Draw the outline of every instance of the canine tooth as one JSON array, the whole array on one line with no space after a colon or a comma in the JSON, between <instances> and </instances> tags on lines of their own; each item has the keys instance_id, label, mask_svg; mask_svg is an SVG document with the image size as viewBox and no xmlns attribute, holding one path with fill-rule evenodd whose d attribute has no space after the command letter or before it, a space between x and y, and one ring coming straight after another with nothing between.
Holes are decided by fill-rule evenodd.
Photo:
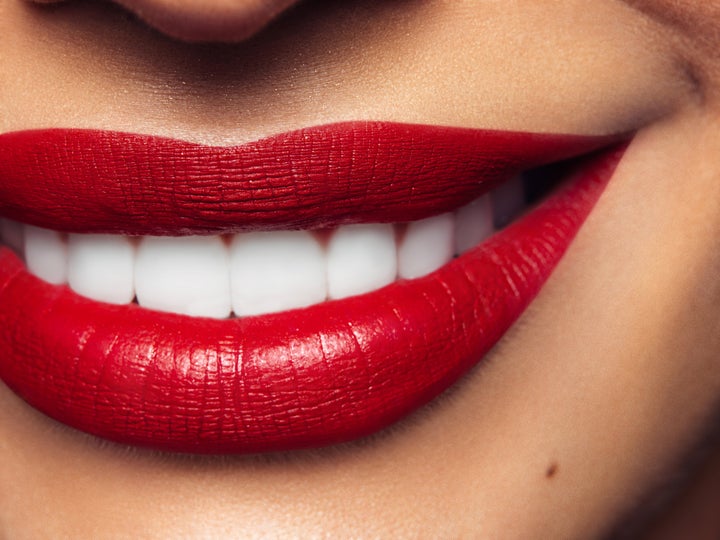
<instances>
[{"instance_id":1,"label":"canine tooth","mask_svg":"<svg viewBox=\"0 0 720 540\"><path fill-rule=\"evenodd\" d=\"M491 192L493 212L494 226L496 230L502 229L516 218L522 211L525 207L525 201L524 188L521 175L518 175L500 185Z\"/></svg>"},{"instance_id":2,"label":"canine tooth","mask_svg":"<svg viewBox=\"0 0 720 540\"><path fill-rule=\"evenodd\" d=\"M25 225L24 248L27 267L31 273L49 283L58 285L67 282L67 245L58 232L32 226Z\"/></svg>"},{"instance_id":3,"label":"canine tooth","mask_svg":"<svg viewBox=\"0 0 720 540\"><path fill-rule=\"evenodd\" d=\"M135 267L135 286L138 303L143 307L193 316L225 318L231 314L230 293L229 262L228 251L221 237L209 237L189 236L187 237L147 237L142 240L137 251Z\"/></svg>"},{"instance_id":4,"label":"canine tooth","mask_svg":"<svg viewBox=\"0 0 720 540\"><path fill-rule=\"evenodd\" d=\"M328 278L328 293L330 298L337 299L373 291L393 282L397 274L397 257L393 225L386 224L354 224L339 227L330 238L327 250Z\"/></svg>"},{"instance_id":5,"label":"canine tooth","mask_svg":"<svg viewBox=\"0 0 720 540\"><path fill-rule=\"evenodd\" d=\"M485 195L473 201L469 204L457 210L456 214L455 253L459 255L474 247L490 236L494 231L491 200L489 195Z\"/></svg>"},{"instance_id":6,"label":"canine tooth","mask_svg":"<svg viewBox=\"0 0 720 540\"><path fill-rule=\"evenodd\" d=\"M92 299L114 304L129 304L135 296L134 286L134 267L135 261L134 248L128 238L122 236L93 234L70 234L68 240L68 284L77 293Z\"/></svg>"},{"instance_id":7,"label":"canine tooth","mask_svg":"<svg viewBox=\"0 0 720 540\"><path fill-rule=\"evenodd\" d=\"M451 213L448 213L409 223L406 232L398 251L398 272L400 277L410 279L421 277L431 273L452 259L454 248L454 239L455 219Z\"/></svg>"},{"instance_id":8,"label":"canine tooth","mask_svg":"<svg viewBox=\"0 0 720 540\"><path fill-rule=\"evenodd\" d=\"M24 248L24 227L21 223L5 218L0 219L0 239L9 247L18 253L22 253Z\"/></svg>"},{"instance_id":9,"label":"canine tooth","mask_svg":"<svg viewBox=\"0 0 720 540\"><path fill-rule=\"evenodd\" d=\"M322 247L312 234L306 231L279 231L275 232L256 232L234 235L230 249L230 268L233 311L237 316L246 316L277 312L307 306L324 301L327 295L326 262Z\"/></svg>"}]
</instances>

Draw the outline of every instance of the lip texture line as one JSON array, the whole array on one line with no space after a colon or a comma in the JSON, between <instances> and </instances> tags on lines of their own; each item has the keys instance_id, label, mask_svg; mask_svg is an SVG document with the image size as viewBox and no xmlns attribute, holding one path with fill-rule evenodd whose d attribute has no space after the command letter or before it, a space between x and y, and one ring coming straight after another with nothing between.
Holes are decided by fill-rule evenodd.
<instances>
[{"instance_id":1,"label":"lip texture line","mask_svg":"<svg viewBox=\"0 0 720 540\"><path fill-rule=\"evenodd\" d=\"M296 130L236 147L213 147L153 136L86 130L43 130L0 134L0 215L37 226L69 232L139 235L174 235L228 233L257 229L317 229L355 222L409 222L454 209L483 194L521 170L582 154L607 145L618 137L563 136L383 122L347 122Z\"/></svg>"},{"instance_id":2,"label":"lip texture line","mask_svg":"<svg viewBox=\"0 0 720 540\"><path fill-rule=\"evenodd\" d=\"M0 378L32 406L65 424L113 441L171 451L202 453L244 453L300 449L348 441L387 427L437 396L478 363L531 302L553 270L602 193L625 149L617 146L586 158L561 188L528 214L475 248L424 278L398 281L376 292L276 314L219 321L150 311L136 305L110 306L80 297L65 286L52 286L31 275L18 257L8 249L0 247ZM604 144L605 138L543 136L549 154L576 153L580 147ZM536 139L526 134L498 134L523 162L522 143ZM530 143L530 155L541 156L541 144ZM37 160L46 166L50 161L39 154ZM78 198L77 207L88 203Z\"/></svg>"}]
</instances>

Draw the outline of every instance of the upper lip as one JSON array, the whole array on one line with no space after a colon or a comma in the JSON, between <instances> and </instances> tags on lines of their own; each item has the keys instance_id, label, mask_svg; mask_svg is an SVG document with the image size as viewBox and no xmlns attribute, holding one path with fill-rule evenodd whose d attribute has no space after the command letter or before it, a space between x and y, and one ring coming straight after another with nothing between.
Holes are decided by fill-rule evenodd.
<instances>
[{"instance_id":1,"label":"upper lip","mask_svg":"<svg viewBox=\"0 0 720 540\"><path fill-rule=\"evenodd\" d=\"M551 135L377 122L346 122L293 131L236 147L213 147L153 136L88 130L48 130L7 133L0 136L0 215L48 228L70 232L99 232L135 235L166 235L227 233L258 229L316 229L354 222L405 222L456 209L518 171L602 147L618 137L573 137L571 145L568 139Z\"/></svg>"},{"instance_id":2,"label":"upper lip","mask_svg":"<svg viewBox=\"0 0 720 540\"><path fill-rule=\"evenodd\" d=\"M284 450L335 443L366 435L390 424L438 395L478 362L529 304L565 251L605 185L622 152L610 152L591 161L581 178L501 233L432 274L416 280L400 281L373 293L277 314L221 321L150 312L139 307L103 305L74 295L68 288L48 285L29 274L8 250L0 250L0 378L35 407L68 425L117 441L171 450L209 453ZM316 227L348 221L411 219L455 207L521 168L587 152L607 145L615 138L532 134L379 123L348 123L296 131L237 148L212 148L159 138L106 132L69 130L20 132L0 136L0 215L61 230L173 234L238 230L247 228Z\"/></svg>"}]
</instances>

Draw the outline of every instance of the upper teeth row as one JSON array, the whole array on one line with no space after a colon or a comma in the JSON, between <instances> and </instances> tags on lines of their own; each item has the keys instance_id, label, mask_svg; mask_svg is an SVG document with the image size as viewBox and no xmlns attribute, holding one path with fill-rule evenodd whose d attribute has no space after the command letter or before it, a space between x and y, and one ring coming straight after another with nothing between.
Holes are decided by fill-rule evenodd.
<instances>
[{"instance_id":1,"label":"upper teeth row","mask_svg":"<svg viewBox=\"0 0 720 540\"><path fill-rule=\"evenodd\" d=\"M67 284L77 293L95 300L116 304L128 304L135 299L143 307L187 315L220 318L255 315L282 311L369 292L390 284L397 278L411 279L426 275L485 239L493 232L493 205L495 214L519 211L522 204L522 186L518 180L504 184L502 197L487 195L456 211L407 224L404 234L397 234L397 228L389 224L359 224L340 226L331 233L325 246L314 233L306 231L249 232L233 235L228 242L221 236L143 237L138 240L118 235L64 234L0 219L2 241L24 255L29 272L52 284Z\"/></svg>"}]
</instances>

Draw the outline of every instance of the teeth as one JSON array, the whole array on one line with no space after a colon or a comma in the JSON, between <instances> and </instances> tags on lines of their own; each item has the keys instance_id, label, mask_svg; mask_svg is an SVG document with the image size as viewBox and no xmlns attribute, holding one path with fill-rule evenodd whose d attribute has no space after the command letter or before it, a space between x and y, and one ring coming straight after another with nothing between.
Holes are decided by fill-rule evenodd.
<instances>
[{"instance_id":1,"label":"teeth","mask_svg":"<svg viewBox=\"0 0 720 540\"><path fill-rule=\"evenodd\" d=\"M26 226L24 235L25 241L24 250L27 267L33 274L51 284L64 284L67 280L67 245L59 233L53 231L32 226Z\"/></svg>"},{"instance_id":2,"label":"teeth","mask_svg":"<svg viewBox=\"0 0 720 540\"><path fill-rule=\"evenodd\" d=\"M331 299L340 299L373 291L390 284L398 278L415 279L431 273L478 244L522 213L526 207L522 178L518 176L454 212L404 224L400 235L393 224L355 224L338 227L328 235L326 243L319 240L322 236L306 231L253 232L233 235L227 243L221 236L145 237L140 239L100 234L68 235L0 218L0 241L24 256L29 272L52 284L68 284L76 293L98 301L126 305L134 300L142 307L186 315L220 318L258 315L305 307ZM403 238L397 246L396 236Z\"/></svg>"},{"instance_id":3,"label":"teeth","mask_svg":"<svg viewBox=\"0 0 720 540\"><path fill-rule=\"evenodd\" d=\"M22 254L24 249L24 225L15 221L7 219L0 219L0 238L2 242L19 254Z\"/></svg>"},{"instance_id":4,"label":"teeth","mask_svg":"<svg viewBox=\"0 0 720 540\"><path fill-rule=\"evenodd\" d=\"M495 229L502 229L515 219L522 211L526 207L523 182L522 177L518 175L500 185L491 193L493 210L493 216Z\"/></svg>"},{"instance_id":5,"label":"teeth","mask_svg":"<svg viewBox=\"0 0 720 540\"><path fill-rule=\"evenodd\" d=\"M491 235L494 231L492 205L490 196L486 195L457 210L456 214L455 253L459 255L479 244Z\"/></svg>"},{"instance_id":6,"label":"teeth","mask_svg":"<svg viewBox=\"0 0 720 540\"><path fill-rule=\"evenodd\" d=\"M138 303L143 307L187 315L220 318L226 318L231 314L230 293L229 260L228 251L221 237L206 237L191 236L187 237L146 237L139 244L135 268L135 284Z\"/></svg>"},{"instance_id":7,"label":"teeth","mask_svg":"<svg viewBox=\"0 0 720 540\"><path fill-rule=\"evenodd\" d=\"M330 239L327 251L328 285L328 296L332 299L338 299L373 291L391 283L397 278L397 260L394 228L388 224L355 224L339 227Z\"/></svg>"},{"instance_id":8,"label":"teeth","mask_svg":"<svg viewBox=\"0 0 720 540\"><path fill-rule=\"evenodd\" d=\"M95 300L116 304L126 304L131 302L135 296L134 281L134 271L135 261L134 248L129 239L125 237L108 235L84 235L70 234L68 240L68 281L71 288L77 293Z\"/></svg>"},{"instance_id":9,"label":"teeth","mask_svg":"<svg viewBox=\"0 0 720 540\"><path fill-rule=\"evenodd\" d=\"M398 272L400 277L410 279L424 276L436 270L451 260L454 252L454 238L455 220L451 212L437 216L417 221L409 224L398 252Z\"/></svg>"},{"instance_id":10,"label":"teeth","mask_svg":"<svg viewBox=\"0 0 720 540\"><path fill-rule=\"evenodd\" d=\"M277 232L258 232L236 235L231 242L230 255L232 301L234 313L239 316L245 316L276 312L308 306L325 300L327 293L326 265L323 250L319 243L311 233L304 231L281 231Z\"/></svg>"}]
</instances>

